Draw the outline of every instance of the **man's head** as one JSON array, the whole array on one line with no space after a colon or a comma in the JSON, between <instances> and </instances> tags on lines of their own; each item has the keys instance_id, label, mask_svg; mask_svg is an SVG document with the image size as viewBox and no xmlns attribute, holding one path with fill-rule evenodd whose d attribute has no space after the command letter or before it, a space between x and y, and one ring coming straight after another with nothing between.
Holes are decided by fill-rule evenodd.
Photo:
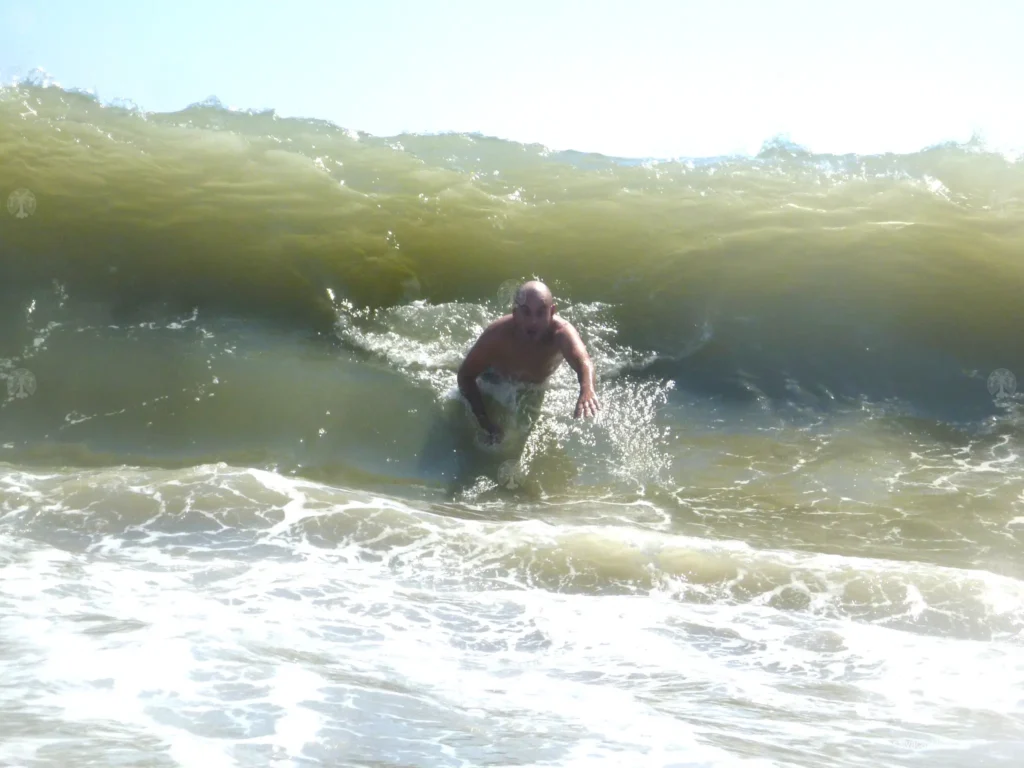
<instances>
[{"instance_id":1,"label":"man's head","mask_svg":"<svg viewBox=\"0 0 1024 768\"><path fill-rule=\"evenodd\" d=\"M546 285L538 281L530 281L523 284L517 291L513 300L513 317L517 328L530 340L540 340L544 336L550 325L556 310L552 294Z\"/></svg>"}]
</instances>

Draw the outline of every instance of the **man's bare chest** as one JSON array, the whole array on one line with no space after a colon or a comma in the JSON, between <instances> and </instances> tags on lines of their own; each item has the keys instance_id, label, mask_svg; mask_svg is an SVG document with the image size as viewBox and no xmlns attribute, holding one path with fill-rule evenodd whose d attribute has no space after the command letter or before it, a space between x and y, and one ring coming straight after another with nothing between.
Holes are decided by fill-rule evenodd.
<instances>
[{"instance_id":1,"label":"man's bare chest","mask_svg":"<svg viewBox=\"0 0 1024 768\"><path fill-rule=\"evenodd\" d=\"M504 375L520 380L539 383L544 381L556 370L563 360L562 352L556 344L525 344L517 342L511 342L504 345L497 366Z\"/></svg>"}]
</instances>

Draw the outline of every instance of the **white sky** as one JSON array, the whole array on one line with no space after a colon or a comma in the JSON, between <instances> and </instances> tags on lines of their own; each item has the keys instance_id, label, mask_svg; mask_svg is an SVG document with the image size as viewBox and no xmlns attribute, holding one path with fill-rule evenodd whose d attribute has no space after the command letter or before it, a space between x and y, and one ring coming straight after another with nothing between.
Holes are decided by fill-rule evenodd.
<instances>
[{"instance_id":1,"label":"white sky","mask_svg":"<svg viewBox=\"0 0 1024 768\"><path fill-rule=\"evenodd\" d=\"M169 111L215 95L227 106L276 109L280 115L317 117L371 133L462 131L622 156L700 156L756 151L765 140L780 133L815 151L857 152L912 151L946 140L966 141L976 131L1000 148L1024 146L1024 4L1015 0L960 2L877 1L713 0L524 0L501 4L488 0L287 0L166 0L158 5L139 0L0 0L0 71L6 79L40 66L64 86L94 90L103 101L126 97L148 110Z\"/></svg>"}]
</instances>

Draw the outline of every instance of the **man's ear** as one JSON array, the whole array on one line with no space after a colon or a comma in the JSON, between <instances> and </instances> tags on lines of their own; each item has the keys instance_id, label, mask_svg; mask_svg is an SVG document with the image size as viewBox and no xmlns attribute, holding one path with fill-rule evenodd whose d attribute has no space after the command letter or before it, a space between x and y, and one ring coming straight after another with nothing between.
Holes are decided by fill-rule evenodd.
<instances>
[{"instance_id":1,"label":"man's ear","mask_svg":"<svg viewBox=\"0 0 1024 768\"><path fill-rule=\"evenodd\" d=\"M551 316L552 318L557 311L557 305L553 303L551 307L550 317Z\"/></svg>"}]
</instances>

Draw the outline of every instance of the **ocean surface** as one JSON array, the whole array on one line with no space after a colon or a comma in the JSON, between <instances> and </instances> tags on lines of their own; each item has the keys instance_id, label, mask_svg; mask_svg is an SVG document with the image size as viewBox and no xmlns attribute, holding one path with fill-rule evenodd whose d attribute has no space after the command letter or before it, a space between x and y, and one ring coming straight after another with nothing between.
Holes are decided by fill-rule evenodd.
<instances>
[{"instance_id":1,"label":"ocean surface","mask_svg":"<svg viewBox=\"0 0 1024 768\"><path fill-rule=\"evenodd\" d=\"M755 156L665 160L612 158L462 134L378 138L326 122L228 110L213 100L165 115L29 80L0 90L0 586L0 766L417 766L1007 767L1024 765L1024 399L1024 164L971 142L900 155L817 155L777 138ZM575 375L564 365L541 393L494 388L489 403L509 432L505 444L488 450L453 387L460 359L485 325L508 310L513 287L530 277L545 280L593 355L603 411L595 421L574 421Z\"/></svg>"}]
</instances>

